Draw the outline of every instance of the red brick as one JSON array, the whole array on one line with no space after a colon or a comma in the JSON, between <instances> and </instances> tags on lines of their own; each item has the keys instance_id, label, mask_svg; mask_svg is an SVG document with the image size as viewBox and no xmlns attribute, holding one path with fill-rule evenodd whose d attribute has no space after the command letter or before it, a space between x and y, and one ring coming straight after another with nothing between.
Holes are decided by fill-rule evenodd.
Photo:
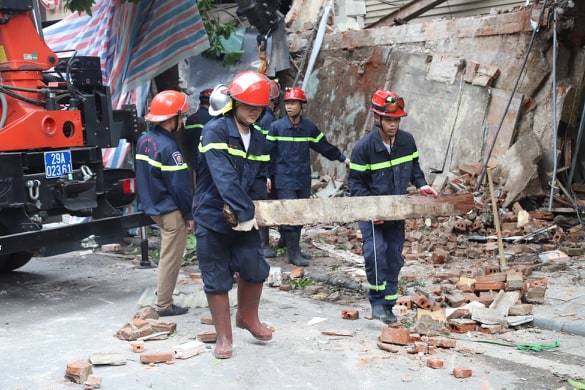
<instances>
[{"instance_id":1,"label":"red brick","mask_svg":"<svg viewBox=\"0 0 585 390\"><path fill-rule=\"evenodd\" d=\"M212 317L210 316L202 316L200 319L200 323L206 325L214 325L214 322Z\"/></svg>"},{"instance_id":2,"label":"red brick","mask_svg":"<svg viewBox=\"0 0 585 390\"><path fill-rule=\"evenodd\" d=\"M449 259L449 252L446 251L440 248L438 248L433 251L432 258L432 263L435 264L442 264L446 263Z\"/></svg>"},{"instance_id":3,"label":"red brick","mask_svg":"<svg viewBox=\"0 0 585 390\"><path fill-rule=\"evenodd\" d=\"M421 335L417 333L411 333L410 336L410 341L412 342L421 341Z\"/></svg>"},{"instance_id":4,"label":"red brick","mask_svg":"<svg viewBox=\"0 0 585 390\"><path fill-rule=\"evenodd\" d=\"M400 327L386 327L382 329L382 333L380 337L380 342L401 345L406 345L410 344L410 336L409 332L406 328Z\"/></svg>"},{"instance_id":5,"label":"red brick","mask_svg":"<svg viewBox=\"0 0 585 390\"><path fill-rule=\"evenodd\" d=\"M205 331L197 334L197 339L205 343L215 343L217 339L217 335L215 331Z\"/></svg>"},{"instance_id":6,"label":"red brick","mask_svg":"<svg viewBox=\"0 0 585 390\"><path fill-rule=\"evenodd\" d=\"M148 325L148 321L145 320L140 318L134 318L132 321L132 325L138 328L140 328Z\"/></svg>"},{"instance_id":7,"label":"red brick","mask_svg":"<svg viewBox=\"0 0 585 390\"><path fill-rule=\"evenodd\" d=\"M377 344L378 348L387 352L396 353L397 353L401 350L399 348L391 344L380 342L382 341L378 341Z\"/></svg>"},{"instance_id":8,"label":"red brick","mask_svg":"<svg viewBox=\"0 0 585 390\"><path fill-rule=\"evenodd\" d=\"M90 390L97 389L101 387L101 381L102 383L101 377L94 375L89 375L87 379L84 384L84 390Z\"/></svg>"},{"instance_id":9,"label":"red brick","mask_svg":"<svg viewBox=\"0 0 585 390\"><path fill-rule=\"evenodd\" d=\"M402 296L397 299L396 304L399 306L403 306L409 309L412 307L412 298L409 296Z\"/></svg>"},{"instance_id":10,"label":"red brick","mask_svg":"<svg viewBox=\"0 0 585 390\"><path fill-rule=\"evenodd\" d=\"M465 333L475 331L477 330L477 325L475 321L466 319L455 319L449 321L449 327L453 332L460 333Z\"/></svg>"},{"instance_id":11,"label":"red brick","mask_svg":"<svg viewBox=\"0 0 585 390\"><path fill-rule=\"evenodd\" d=\"M111 253L116 252L120 252L121 250L121 245L116 243L112 244L105 244L101 246L101 251L103 252L107 252Z\"/></svg>"},{"instance_id":12,"label":"red brick","mask_svg":"<svg viewBox=\"0 0 585 390\"><path fill-rule=\"evenodd\" d=\"M417 277L414 275L402 275L400 278L400 280L403 280L409 282L409 281L413 282L417 280Z\"/></svg>"},{"instance_id":13,"label":"red brick","mask_svg":"<svg viewBox=\"0 0 585 390\"><path fill-rule=\"evenodd\" d=\"M147 306L143 308L136 312L133 318L138 318L143 320L152 319L159 319L159 315L156 309L151 306Z\"/></svg>"},{"instance_id":14,"label":"red brick","mask_svg":"<svg viewBox=\"0 0 585 390\"><path fill-rule=\"evenodd\" d=\"M88 360L80 360L76 361L68 362L66 369L65 378L79 384L83 384L88 378L91 373L92 375L92 366Z\"/></svg>"},{"instance_id":15,"label":"red brick","mask_svg":"<svg viewBox=\"0 0 585 390\"><path fill-rule=\"evenodd\" d=\"M341 312L341 316L343 319L350 320L355 320L359 319L359 311L356 309L343 309Z\"/></svg>"},{"instance_id":16,"label":"red brick","mask_svg":"<svg viewBox=\"0 0 585 390\"><path fill-rule=\"evenodd\" d=\"M428 299L424 296L421 294L416 294L414 297L413 301L415 305L421 308L426 310L430 310L432 306Z\"/></svg>"},{"instance_id":17,"label":"red brick","mask_svg":"<svg viewBox=\"0 0 585 390\"><path fill-rule=\"evenodd\" d=\"M132 351L135 353L140 353L144 352L145 348L145 344L144 341L133 341L130 343Z\"/></svg>"},{"instance_id":18,"label":"red brick","mask_svg":"<svg viewBox=\"0 0 585 390\"><path fill-rule=\"evenodd\" d=\"M283 285L279 286L279 290L281 291L285 291L286 292L291 290L291 286L288 284L281 284Z\"/></svg>"},{"instance_id":19,"label":"red brick","mask_svg":"<svg viewBox=\"0 0 585 390\"><path fill-rule=\"evenodd\" d=\"M148 322L152 328L155 333L160 332L165 332L174 333L176 330L177 325L174 322L158 320L148 320Z\"/></svg>"},{"instance_id":20,"label":"red brick","mask_svg":"<svg viewBox=\"0 0 585 390\"><path fill-rule=\"evenodd\" d=\"M479 331L485 334L497 334L504 333L506 329L504 325L498 324L500 325L485 325L478 327Z\"/></svg>"},{"instance_id":21,"label":"red brick","mask_svg":"<svg viewBox=\"0 0 585 390\"><path fill-rule=\"evenodd\" d=\"M160 352L144 353L140 355L140 360L142 364L159 363L167 362L174 360L174 351L167 351L165 352Z\"/></svg>"},{"instance_id":22,"label":"red brick","mask_svg":"<svg viewBox=\"0 0 585 390\"><path fill-rule=\"evenodd\" d=\"M296 279L304 277L304 268L302 267L295 267L290 273L290 278L292 279Z\"/></svg>"},{"instance_id":23,"label":"red brick","mask_svg":"<svg viewBox=\"0 0 585 390\"><path fill-rule=\"evenodd\" d=\"M414 345L416 353L420 353L427 354L428 352L428 344L424 342L420 341L416 341L418 342L414 342Z\"/></svg>"},{"instance_id":24,"label":"red brick","mask_svg":"<svg viewBox=\"0 0 585 390\"><path fill-rule=\"evenodd\" d=\"M476 281L475 286L475 290L478 291L489 291L491 290L496 291L503 290L505 287L505 282L484 282Z\"/></svg>"},{"instance_id":25,"label":"red brick","mask_svg":"<svg viewBox=\"0 0 585 390\"><path fill-rule=\"evenodd\" d=\"M443 368L444 364L444 361L440 359L432 358L427 360L427 367L433 368L434 369L438 369Z\"/></svg>"},{"instance_id":26,"label":"red brick","mask_svg":"<svg viewBox=\"0 0 585 390\"><path fill-rule=\"evenodd\" d=\"M472 370L468 368L462 368L458 367L453 369L453 375L457 378L461 379L468 378L472 376Z\"/></svg>"}]
</instances>

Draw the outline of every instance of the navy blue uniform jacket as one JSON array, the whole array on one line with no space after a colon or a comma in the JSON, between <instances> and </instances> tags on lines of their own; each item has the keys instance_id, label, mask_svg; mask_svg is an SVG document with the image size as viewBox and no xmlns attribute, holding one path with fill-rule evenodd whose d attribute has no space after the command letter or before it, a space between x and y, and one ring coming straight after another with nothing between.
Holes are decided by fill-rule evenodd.
<instances>
[{"instance_id":1,"label":"navy blue uniform jacket","mask_svg":"<svg viewBox=\"0 0 585 390\"><path fill-rule=\"evenodd\" d=\"M159 126L155 126L140 137L137 144L136 165L136 173L139 207L144 213L150 216L162 215L179 209L186 220L192 220L191 207L193 196L191 175L175 140L169 132Z\"/></svg>"},{"instance_id":2,"label":"navy blue uniform jacket","mask_svg":"<svg viewBox=\"0 0 585 390\"><path fill-rule=\"evenodd\" d=\"M231 115L210 121L204 128L202 140L199 148L200 154L198 162L197 179L197 186L193 212L197 224L220 233L228 233L233 230L226 222L222 212L224 203L228 204L236 214L239 222L243 222L254 218L255 210L251 197L252 189L256 178L261 176L261 171L267 169L270 158L266 151L266 141L263 135L253 128L250 129L251 137L247 153L233 117Z\"/></svg>"}]
</instances>

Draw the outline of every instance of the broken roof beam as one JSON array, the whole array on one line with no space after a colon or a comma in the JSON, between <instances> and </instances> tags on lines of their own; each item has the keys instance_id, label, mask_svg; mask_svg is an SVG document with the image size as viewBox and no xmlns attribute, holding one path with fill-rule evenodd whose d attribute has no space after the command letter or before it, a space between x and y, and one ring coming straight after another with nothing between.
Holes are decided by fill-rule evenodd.
<instances>
[{"instance_id":1,"label":"broken roof beam","mask_svg":"<svg viewBox=\"0 0 585 390\"><path fill-rule=\"evenodd\" d=\"M414 0L403 6L366 27L369 28L383 26L390 26L403 24L421 15L427 11L446 1L447 0Z\"/></svg>"},{"instance_id":2,"label":"broken roof beam","mask_svg":"<svg viewBox=\"0 0 585 390\"><path fill-rule=\"evenodd\" d=\"M474 206L473 194L456 194L435 198L416 195L399 195L360 197L346 197L323 199L276 200L256 201L256 219L260 226L348 223L357 221L380 220L400 220L412 218L440 216L462 215L470 211Z\"/></svg>"}]
</instances>

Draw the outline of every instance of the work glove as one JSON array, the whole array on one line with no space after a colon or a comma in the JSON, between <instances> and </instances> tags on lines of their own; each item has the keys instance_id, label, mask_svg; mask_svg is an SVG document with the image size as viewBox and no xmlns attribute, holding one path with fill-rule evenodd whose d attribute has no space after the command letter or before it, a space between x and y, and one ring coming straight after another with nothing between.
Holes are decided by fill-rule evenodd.
<instances>
[{"instance_id":1,"label":"work glove","mask_svg":"<svg viewBox=\"0 0 585 390\"><path fill-rule=\"evenodd\" d=\"M427 185L420 187L418 190L420 195L429 196L433 196L434 198L438 197L438 195L437 191L430 186L428 185Z\"/></svg>"},{"instance_id":2,"label":"work glove","mask_svg":"<svg viewBox=\"0 0 585 390\"><path fill-rule=\"evenodd\" d=\"M258 230L258 226L257 222L255 218L252 219L247 221L246 221L238 223L234 228L233 226L233 230L238 231L250 231L254 228Z\"/></svg>"},{"instance_id":3,"label":"work glove","mask_svg":"<svg viewBox=\"0 0 585 390\"><path fill-rule=\"evenodd\" d=\"M351 163L349 158L347 158L344 160L344 164L348 167L350 167L350 165Z\"/></svg>"}]
</instances>

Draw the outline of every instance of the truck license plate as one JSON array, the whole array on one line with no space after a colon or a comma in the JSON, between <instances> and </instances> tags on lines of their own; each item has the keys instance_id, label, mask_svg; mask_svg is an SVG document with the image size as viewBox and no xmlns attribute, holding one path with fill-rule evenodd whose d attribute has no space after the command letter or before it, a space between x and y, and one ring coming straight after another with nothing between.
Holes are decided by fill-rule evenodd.
<instances>
[{"instance_id":1,"label":"truck license plate","mask_svg":"<svg viewBox=\"0 0 585 390\"><path fill-rule=\"evenodd\" d=\"M72 160L70 151L54 151L50 152L44 152L44 158L45 170L46 178L56 178L67 175L73 172Z\"/></svg>"}]
</instances>

